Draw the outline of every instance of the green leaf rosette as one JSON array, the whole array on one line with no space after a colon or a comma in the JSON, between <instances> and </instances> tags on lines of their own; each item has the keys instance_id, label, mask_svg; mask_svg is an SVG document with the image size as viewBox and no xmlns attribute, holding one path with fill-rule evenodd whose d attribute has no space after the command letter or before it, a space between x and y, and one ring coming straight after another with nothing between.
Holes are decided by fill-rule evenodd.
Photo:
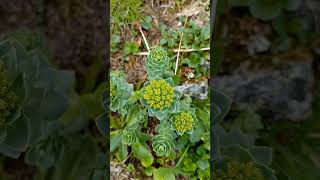
<instances>
[{"instance_id":1,"label":"green leaf rosette","mask_svg":"<svg viewBox=\"0 0 320 180\"><path fill-rule=\"evenodd\" d=\"M181 93L178 91L174 90L174 83L172 79L173 78L163 79L159 77L156 77L155 79L145 83L144 86L141 91L142 95L141 99L140 100L143 105L147 107L148 107L148 111L149 115L155 117L160 120L168 119L171 113L177 112L178 108L178 102L181 97Z\"/></svg>"},{"instance_id":2,"label":"green leaf rosette","mask_svg":"<svg viewBox=\"0 0 320 180\"><path fill-rule=\"evenodd\" d=\"M121 136L122 140L122 144L129 145L131 145L135 143L136 142L137 142L138 137L138 133L137 131L138 127L137 125L133 125L131 126L127 126L123 131Z\"/></svg>"},{"instance_id":3,"label":"green leaf rosette","mask_svg":"<svg viewBox=\"0 0 320 180\"><path fill-rule=\"evenodd\" d=\"M158 76L162 77L163 75L169 68L170 59L166 50L160 47L156 47L150 51L147 57L147 59L145 67L146 71L147 71L148 77L150 80L154 79Z\"/></svg>"},{"instance_id":4,"label":"green leaf rosette","mask_svg":"<svg viewBox=\"0 0 320 180\"><path fill-rule=\"evenodd\" d=\"M168 122L163 122L157 126L156 131L158 134L153 137L152 140L153 144L152 142L153 151L157 153L155 154L158 156L168 156L175 146L174 143L175 136L171 129L170 130L170 126Z\"/></svg>"},{"instance_id":5,"label":"green leaf rosette","mask_svg":"<svg viewBox=\"0 0 320 180\"><path fill-rule=\"evenodd\" d=\"M170 119L171 123L171 128L176 131L177 134L179 135L183 135L184 133L191 134L192 134L194 129L196 125L197 119L195 113L195 109L193 108L181 108L181 110L173 115Z\"/></svg>"},{"instance_id":6,"label":"green leaf rosette","mask_svg":"<svg viewBox=\"0 0 320 180\"><path fill-rule=\"evenodd\" d=\"M110 107L111 111L115 112L119 112L121 114L125 114L127 113L126 108L126 106L131 95L133 91L133 85L128 83L126 81L124 73L120 71L112 71L110 75Z\"/></svg>"}]
</instances>

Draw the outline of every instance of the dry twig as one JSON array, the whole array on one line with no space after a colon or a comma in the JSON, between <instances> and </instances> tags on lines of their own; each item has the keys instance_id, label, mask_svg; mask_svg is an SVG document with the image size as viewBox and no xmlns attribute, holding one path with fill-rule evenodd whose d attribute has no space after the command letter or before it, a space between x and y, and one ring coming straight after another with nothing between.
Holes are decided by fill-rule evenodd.
<instances>
[{"instance_id":1,"label":"dry twig","mask_svg":"<svg viewBox=\"0 0 320 180\"><path fill-rule=\"evenodd\" d=\"M146 46L149 53L150 49L148 43L144 34L142 30L140 25L138 25L138 27L141 33Z\"/></svg>"},{"instance_id":2,"label":"dry twig","mask_svg":"<svg viewBox=\"0 0 320 180\"><path fill-rule=\"evenodd\" d=\"M178 49L177 53L178 51L177 56L175 70L175 74L176 76L177 72L179 62L179 58L181 46L183 36L184 34L182 30L181 35ZM184 29L187 23L188 19L187 17L184 24Z\"/></svg>"},{"instance_id":3,"label":"dry twig","mask_svg":"<svg viewBox=\"0 0 320 180\"><path fill-rule=\"evenodd\" d=\"M174 49L169 51L178 52L178 50L182 53L183 52L191 52L202 51L206 51L210 50L210 47L205 47L207 48L193 49L179 49L181 50L177 49ZM139 55L143 56L148 55L148 52L139 52L141 53L137 53L134 55Z\"/></svg>"}]
</instances>

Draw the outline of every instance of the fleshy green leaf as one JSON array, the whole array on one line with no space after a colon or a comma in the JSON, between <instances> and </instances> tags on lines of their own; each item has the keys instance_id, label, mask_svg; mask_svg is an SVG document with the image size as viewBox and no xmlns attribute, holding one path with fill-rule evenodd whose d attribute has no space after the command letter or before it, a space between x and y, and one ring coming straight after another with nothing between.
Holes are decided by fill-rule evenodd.
<instances>
[{"instance_id":1,"label":"fleshy green leaf","mask_svg":"<svg viewBox=\"0 0 320 180\"><path fill-rule=\"evenodd\" d=\"M272 160L272 149L269 147L263 147L257 146L255 147L249 149L251 150L249 150L255 161L260 164L266 165L270 165L270 164Z\"/></svg>"},{"instance_id":2,"label":"fleshy green leaf","mask_svg":"<svg viewBox=\"0 0 320 180\"><path fill-rule=\"evenodd\" d=\"M97 121L95 121L98 128L101 134L103 134L106 138L108 135L108 126L107 128L108 124L107 122L108 120L108 114L106 113L104 113L100 115L96 120Z\"/></svg>"},{"instance_id":3,"label":"fleshy green leaf","mask_svg":"<svg viewBox=\"0 0 320 180\"><path fill-rule=\"evenodd\" d=\"M253 0L251 3L250 10L251 14L255 17L264 20L270 20L276 17L281 13L282 5L282 1L276 0Z\"/></svg>"},{"instance_id":4,"label":"fleshy green leaf","mask_svg":"<svg viewBox=\"0 0 320 180\"><path fill-rule=\"evenodd\" d=\"M142 166L147 167L151 166L153 163L154 159L146 144L142 144L139 142L136 143L132 145L132 149L134 156L138 158L141 162Z\"/></svg>"},{"instance_id":5,"label":"fleshy green leaf","mask_svg":"<svg viewBox=\"0 0 320 180\"><path fill-rule=\"evenodd\" d=\"M211 26L207 25L203 27L201 31L201 35L200 35L202 40L208 40L210 37L210 27Z\"/></svg>"},{"instance_id":6,"label":"fleshy green leaf","mask_svg":"<svg viewBox=\"0 0 320 180\"><path fill-rule=\"evenodd\" d=\"M173 169L169 168L159 167L161 168L155 169L153 170L153 174L154 180L175 180L175 175Z\"/></svg>"},{"instance_id":7,"label":"fleshy green leaf","mask_svg":"<svg viewBox=\"0 0 320 180\"><path fill-rule=\"evenodd\" d=\"M118 134L111 136L110 143L110 152L112 152L121 145L121 133L118 133Z\"/></svg>"}]
</instances>

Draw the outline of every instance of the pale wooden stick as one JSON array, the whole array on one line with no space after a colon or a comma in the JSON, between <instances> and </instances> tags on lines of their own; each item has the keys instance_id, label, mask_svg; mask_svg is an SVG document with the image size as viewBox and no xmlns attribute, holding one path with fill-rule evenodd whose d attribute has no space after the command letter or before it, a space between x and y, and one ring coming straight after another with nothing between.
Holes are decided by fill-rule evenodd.
<instances>
[{"instance_id":1,"label":"pale wooden stick","mask_svg":"<svg viewBox=\"0 0 320 180\"><path fill-rule=\"evenodd\" d=\"M179 44L177 56L175 70L175 76L177 73L179 61L179 58L181 46L182 40L184 34L183 31L182 31ZM184 28L185 28L188 18L189 17L187 17L184 24Z\"/></svg>"},{"instance_id":2,"label":"pale wooden stick","mask_svg":"<svg viewBox=\"0 0 320 180\"><path fill-rule=\"evenodd\" d=\"M210 47L205 47L207 48L193 49L179 49L181 50L177 49L174 49L173 52L178 52L178 50L181 52L189 52L202 51L206 51L210 50Z\"/></svg>"},{"instance_id":3,"label":"pale wooden stick","mask_svg":"<svg viewBox=\"0 0 320 180\"><path fill-rule=\"evenodd\" d=\"M150 49L148 43L144 34L142 30L140 25L138 25L138 27L142 35L144 41L146 45L148 51L149 53Z\"/></svg>"},{"instance_id":4,"label":"pale wooden stick","mask_svg":"<svg viewBox=\"0 0 320 180\"><path fill-rule=\"evenodd\" d=\"M180 52L191 52L202 51L206 51L210 50L210 47L206 47L208 48L194 49L180 49ZM139 53L134 54L137 55L142 55L140 56L148 55L148 52L141 52ZM174 49L172 50L169 51L178 52L178 49Z\"/></svg>"}]
</instances>

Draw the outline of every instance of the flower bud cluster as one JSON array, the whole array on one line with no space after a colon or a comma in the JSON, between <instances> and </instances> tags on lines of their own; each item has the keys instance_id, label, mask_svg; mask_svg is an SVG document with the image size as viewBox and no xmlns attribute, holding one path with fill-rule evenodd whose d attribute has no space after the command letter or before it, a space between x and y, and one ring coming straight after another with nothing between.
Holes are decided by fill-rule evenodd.
<instances>
[{"instance_id":1,"label":"flower bud cluster","mask_svg":"<svg viewBox=\"0 0 320 180\"><path fill-rule=\"evenodd\" d=\"M148 105L152 108L158 110L163 110L161 109L167 108L171 106L174 100L174 90L172 86L164 80L152 80L150 84L147 87L146 85L145 91L143 97L147 102Z\"/></svg>"}]
</instances>

